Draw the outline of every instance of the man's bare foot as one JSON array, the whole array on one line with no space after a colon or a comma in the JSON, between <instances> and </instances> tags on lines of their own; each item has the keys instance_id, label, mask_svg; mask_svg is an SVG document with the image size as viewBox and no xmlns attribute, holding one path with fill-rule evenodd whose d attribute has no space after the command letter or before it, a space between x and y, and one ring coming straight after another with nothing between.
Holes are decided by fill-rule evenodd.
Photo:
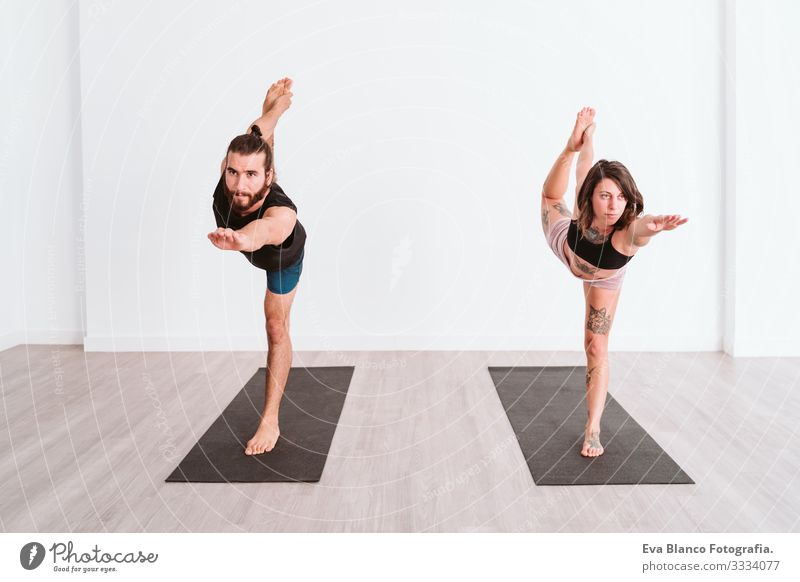
<instances>
[{"instance_id":1,"label":"man's bare foot","mask_svg":"<svg viewBox=\"0 0 800 582\"><path fill-rule=\"evenodd\" d=\"M279 97L283 96L290 92L293 81L287 77L277 81L270 86L262 106L262 115L265 115L268 111L274 107Z\"/></svg>"},{"instance_id":2,"label":"man's bare foot","mask_svg":"<svg viewBox=\"0 0 800 582\"><path fill-rule=\"evenodd\" d=\"M585 432L585 436L581 453L582 456L589 457L596 457L602 455L604 451L599 439L600 431L586 427Z\"/></svg>"},{"instance_id":3,"label":"man's bare foot","mask_svg":"<svg viewBox=\"0 0 800 582\"><path fill-rule=\"evenodd\" d=\"M278 439L280 432L277 420L266 420L262 419L255 434L247 443L245 451L245 455L255 455L271 451L274 447Z\"/></svg>"},{"instance_id":4,"label":"man's bare foot","mask_svg":"<svg viewBox=\"0 0 800 582\"><path fill-rule=\"evenodd\" d=\"M567 150L575 152L580 151L583 144L584 131L588 128L593 125L595 110L589 107L583 107L577 115L576 122L567 144Z\"/></svg>"},{"instance_id":5,"label":"man's bare foot","mask_svg":"<svg viewBox=\"0 0 800 582\"><path fill-rule=\"evenodd\" d=\"M272 84L268 90L262 105L262 115L266 114L272 107L275 101L279 95L282 91L282 87L279 84L283 81L281 80Z\"/></svg>"}]
</instances>

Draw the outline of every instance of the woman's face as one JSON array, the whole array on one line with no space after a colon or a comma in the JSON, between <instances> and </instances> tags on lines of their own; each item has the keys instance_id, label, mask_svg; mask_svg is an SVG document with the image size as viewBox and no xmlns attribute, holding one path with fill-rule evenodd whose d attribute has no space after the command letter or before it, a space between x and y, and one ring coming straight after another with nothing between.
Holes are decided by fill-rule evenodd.
<instances>
[{"instance_id":1,"label":"woman's face","mask_svg":"<svg viewBox=\"0 0 800 582\"><path fill-rule=\"evenodd\" d=\"M608 178L603 178L595 187L592 197L592 205L594 216L594 222L601 227L606 227L614 225L620 218L627 205L627 201L624 194L616 182Z\"/></svg>"}]
</instances>

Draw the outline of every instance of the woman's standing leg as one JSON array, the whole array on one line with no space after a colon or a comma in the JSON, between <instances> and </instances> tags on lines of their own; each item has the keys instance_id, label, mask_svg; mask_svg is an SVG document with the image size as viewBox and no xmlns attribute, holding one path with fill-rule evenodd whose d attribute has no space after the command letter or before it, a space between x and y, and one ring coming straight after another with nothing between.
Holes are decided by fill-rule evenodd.
<instances>
[{"instance_id":1,"label":"woman's standing leg","mask_svg":"<svg viewBox=\"0 0 800 582\"><path fill-rule=\"evenodd\" d=\"M591 457L599 456L604 452L599 439L600 422L604 408L609 381L608 340L621 289L605 289L592 286L588 283L584 283L586 302L586 315L584 345L587 362L586 370L587 408L588 415L581 455Z\"/></svg>"}]
</instances>

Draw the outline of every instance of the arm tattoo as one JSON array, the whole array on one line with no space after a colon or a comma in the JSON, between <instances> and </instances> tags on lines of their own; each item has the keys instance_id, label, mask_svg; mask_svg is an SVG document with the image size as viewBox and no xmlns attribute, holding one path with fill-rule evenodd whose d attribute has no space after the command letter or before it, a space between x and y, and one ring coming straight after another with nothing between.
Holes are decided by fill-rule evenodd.
<instances>
[{"instance_id":1,"label":"arm tattoo","mask_svg":"<svg viewBox=\"0 0 800 582\"><path fill-rule=\"evenodd\" d=\"M568 218L572 218L572 214L562 202L558 202L553 205L553 208L557 210L561 215Z\"/></svg>"},{"instance_id":2,"label":"arm tattoo","mask_svg":"<svg viewBox=\"0 0 800 582\"><path fill-rule=\"evenodd\" d=\"M544 230L546 234L549 230L549 212L547 208L546 207L542 209L542 225L544 229Z\"/></svg>"},{"instance_id":3,"label":"arm tattoo","mask_svg":"<svg viewBox=\"0 0 800 582\"><path fill-rule=\"evenodd\" d=\"M596 309L590 305L590 312L587 321L587 329L593 333L600 335L606 335L609 333L611 324L611 317L607 313L607 309L604 307L600 309Z\"/></svg>"},{"instance_id":4,"label":"arm tattoo","mask_svg":"<svg viewBox=\"0 0 800 582\"><path fill-rule=\"evenodd\" d=\"M579 258L575 254L575 265L578 270L585 274L590 275L595 275L599 269L591 266L590 264L585 262Z\"/></svg>"}]
</instances>

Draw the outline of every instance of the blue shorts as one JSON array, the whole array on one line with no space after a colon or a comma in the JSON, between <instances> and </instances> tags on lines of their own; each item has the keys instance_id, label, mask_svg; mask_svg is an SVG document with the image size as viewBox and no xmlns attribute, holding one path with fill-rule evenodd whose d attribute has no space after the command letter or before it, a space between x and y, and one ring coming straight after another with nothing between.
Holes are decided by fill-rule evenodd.
<instances>
[{"instance_id":1,"label":"blue shorts","mask_svg":"<svg viewBox=\"0 0 800 582\"><path fill-rule=\"evenodd\" d=\"M304 249L299 260L291 266L279 271L267 271L266 273L268 290L275 294L285 294L289 293L297 286L302 270L304 254Z\"/></svg>"}]
</instances>

